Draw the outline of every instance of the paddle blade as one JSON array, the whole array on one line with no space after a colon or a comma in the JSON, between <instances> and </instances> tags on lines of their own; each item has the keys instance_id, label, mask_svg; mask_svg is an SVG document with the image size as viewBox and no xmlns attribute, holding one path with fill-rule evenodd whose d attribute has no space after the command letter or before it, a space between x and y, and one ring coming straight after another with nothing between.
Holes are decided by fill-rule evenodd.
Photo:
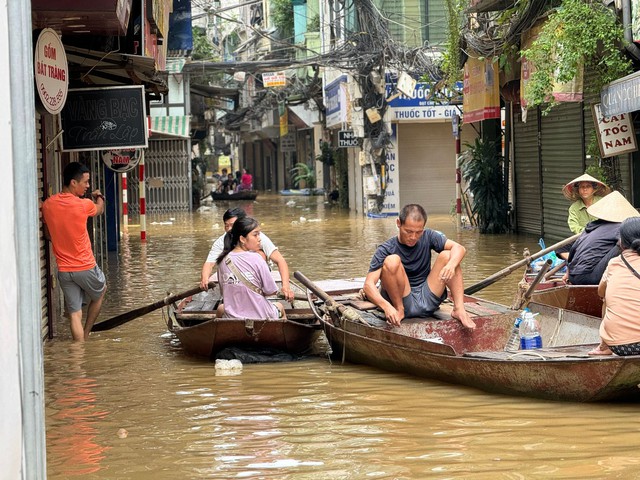
<instances>
[{"instance_id":1,"label":"paddle blade","mask_svg":"<svg viewBox=\"0 0 640 480\"><path fill-rule=\"evenodd\" d=\"M110 319L94 324L92 331L98 332L112 329L117 327L134 319L144 315L176 301L181 300L189 296L194 295L202 291L202 290L199 286L180 293L168 296L161 300L116 316ZM208 286L212 289L214 286L214 282L210 282Z\"/></svg>"}]
</instances>

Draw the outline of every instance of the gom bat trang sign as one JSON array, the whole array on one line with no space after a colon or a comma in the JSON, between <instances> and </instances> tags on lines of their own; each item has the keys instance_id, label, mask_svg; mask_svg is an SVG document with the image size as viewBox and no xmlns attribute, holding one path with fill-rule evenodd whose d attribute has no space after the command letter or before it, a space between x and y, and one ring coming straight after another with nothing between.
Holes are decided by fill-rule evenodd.
<instances>
[{"instance_id":1,"label":"gom bat trang sign","mask_svg":"<svg viewBox=\"0 0 640 480\"><path fill-rule=\"evenodd\" d=\"M142 155L142 150L138 149L123 149L121 150L105 150L101 152L102 159L105 165L111 170L120 173L124 173L133 170L138 164Z\"/></svg>"},{"instance_id":2,"label":"gom bat trang sign","mask_svg":"<svg viewBox=\"0 0 640 480\"><path fill-rule=\"evenodd\" d=\"M63 150L68 151L146 148L148 143L146 111L143 86L120 86L114 87L79 89L70 89L65 107L61 113Z\"/></svg>"},{"instance_id":3,"label":"gom bat trang sign","mask_svg":"<svg viewBox=\"0 0 640 480\"><path fill-rule=\"evenodd\" d=\"M59 114L63 108L67 99L68 91L68 64L65 50L60 38L53 29L45 28L39 33L34 54L34 74L37 94L45 110L51 114Z\"/></svg>"}]
</instances>

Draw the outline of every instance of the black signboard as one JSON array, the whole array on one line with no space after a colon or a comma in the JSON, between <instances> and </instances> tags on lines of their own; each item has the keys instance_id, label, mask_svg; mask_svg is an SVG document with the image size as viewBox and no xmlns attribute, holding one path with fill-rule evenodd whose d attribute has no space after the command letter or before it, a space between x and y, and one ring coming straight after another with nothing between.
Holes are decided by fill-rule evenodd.
<instances>
[{"instance_id":1,"label":"black signboard","mask_svg":"<svg viewBox=\"0 0 640 480\"><path fill-rule=\"evenodd\" d=\"M358 147L360 143L359 138L355 136L353 130L340 130L338 138L338 148Z\"/></svg>"},{"instance_id":2,"label":"black signboard","mask_svg":"<svg viewBox=\"0 0 640 480\"><path fill-rule=\"evenodd\" d=\"M87 89L70 89L68 93L67 102L61 113L63 150L67 151L133 148L147 148L147 125L143 86L123 86L119 87L91 88Z\"/></svg>"}]
</instances>

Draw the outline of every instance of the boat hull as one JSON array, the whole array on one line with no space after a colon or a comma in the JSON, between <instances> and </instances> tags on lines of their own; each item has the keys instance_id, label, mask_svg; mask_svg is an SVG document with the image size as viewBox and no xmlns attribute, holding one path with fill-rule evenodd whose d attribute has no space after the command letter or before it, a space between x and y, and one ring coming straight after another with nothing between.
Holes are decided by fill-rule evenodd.
<instances>
[{"instance_id":1,"label":"boat hull","mask_svg":"<svg viewBox=\"0 0 640 480\"><path fill-rule=\"evenodd\" d=\"M239 191L231 194L227 193L211 192L211 196L212 200L217 201L247 200L254 200L257 198L258 192L254 190L247 190L245 191Z\"/></svg>"},{"instance_id":2,"label":"boat hull","mask_svg":"<svg viewBox=\"0 0 640 480\"><path fill-rule=\"evenodd\" d=\"M221 301L220 291L217 285L212 289L185 299L177 305L170 305L167 314L167 327L179 340L184 350L192 354L213 359L219 351L229 347L270 349L292 354L304 354L311 351L321 331L321 325L307 302L302 303L302 308L285 308L287 319L237 319L216 317L216 310ZM274 280L279 281L279 274L273 271Z\"/></svg>"},{"instance_id":3,"label":"boat hull","mask_svg":"<svg viewBox=\"0 0 640 480\"><path fill-rule=\"evenodd\" d=\"M473 332L467 329L450 316L451 306L444 305L434 318L418 319L405 319L399 327L390 327L374 309L363 308L366 303L344 294L331 298L339 304L352 310L350 314L342 314L339 309L320 306L325 333L335 357L350 362L476 388L489 392L546 399L579 402L640 399L640 357L590 356L586 353L598 343L600 318L532 302L529 307L539 315L544 348L535 350L509 351L504 350L518 312L501 305L471 297L465 298L465 306L478 326Z\"/></svg>"},{"instance_id":4,"label":"boat hull","mask_svg":"<svg viewBox=\"0 0 640 480\"><path fill-rule=\"evenodd\" d=\"M567 284L557 277L551 279L537 284L531 296L532 300L538 303L586 314L591 316L602 317L602 310L603 302L597 292L597 285L573 285ZM526 272L524 285L531 283L535 277L534 273Z\"/></svg>"},{"instance_id":5,"label":"boat hull","mask_svg":"<svg viewBox=\"0 0 640 480\"><path fill-rule=\"evenodd\" d=\"M184 350L192 354L209 358L214 358L218 352L229 347L254 348L267 348L293 354L304 354L310 352L321 331L314 324L304 324L289 320L263 320L215 318L211 318L193 326L183 327L177 324L173 324L170 329L180 341ZM177 322L181 319L178 314Z\"/></svg>"}]
</instances>

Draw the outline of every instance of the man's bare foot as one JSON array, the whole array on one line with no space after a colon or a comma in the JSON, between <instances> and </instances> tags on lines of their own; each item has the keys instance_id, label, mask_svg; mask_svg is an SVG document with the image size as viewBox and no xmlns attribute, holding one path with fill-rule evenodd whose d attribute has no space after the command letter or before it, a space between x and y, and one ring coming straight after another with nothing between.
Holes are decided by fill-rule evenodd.
<instances>
[{"instance_id":1,"label":"man's bare foot","mask_svg":"<svg viewBox=\"0 0 640 480\"><path fill-rule=\"evenodd\" d=\"M468 313L463 309L458 309L454 308L451 314L452 318L456 319L461 322L464 327L471 330L475 330L476 326L475 322L471 319Z\"/></svg>"},{"instance_id":2,"label":"man's bare foot","mask_svg":"<svg viewBox=\"0 0 640 480\"><path fill-rule=\"evenodd\" d=\"M605 345L599 345L599 346L592 350L588 352L588 355L611 355L614 353Z\"/></svg>"}]
</instances>

